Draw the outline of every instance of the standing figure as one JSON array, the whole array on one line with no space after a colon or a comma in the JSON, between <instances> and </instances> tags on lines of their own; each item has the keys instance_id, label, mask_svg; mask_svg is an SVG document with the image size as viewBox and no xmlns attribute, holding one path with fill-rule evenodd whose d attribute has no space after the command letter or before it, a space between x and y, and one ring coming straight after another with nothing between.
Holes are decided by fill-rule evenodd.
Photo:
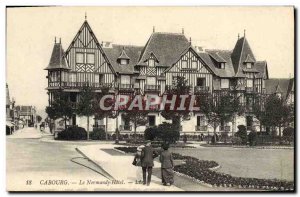
<instances>
[{"instance_id":1,"label":"standing figure","mask_svg":"<svg viewBox=\"0 0 300 197\"><path fill-rule=\"evenodd\" d=\"M173 162L172 154L171 154L168 149L169 147L168 143L163 145L163 150L160 156L161 168L162 181L163 185L165 185L169 186L173 184L174 183L174 179L173 168L174 167Z\"/></svg>"},{"instance_id":2,"label":"standing figure","mask_svg":"<svg viewBox=\"0 0 300 197\"><path fill-rule=\"evenodd\" d=\"M138 167L136 171L136 180L137 182L141 182L142 178L141 173L140 169L141 171L141 153L143 149L146 146L142 145L138 147L137 146L137 151L134 158L134 165Z\"/></svg>"},{"instance_id":3,"label":"standing figure","mask_svg":"<svg viewBox=\"0 0 300 197\"><path fill-rule=\"evenodd\" d=\"M152 169L154 165L153 159L159 155L157 153L151 145L151 141L147 141L146 144L145 148L142 151L141 156L142 160L141 160L143 175L143 184L149 186L151 181ZM148 174L147 177L147 181L146 178L146 174Z\"/></svg>"}]
</instances>

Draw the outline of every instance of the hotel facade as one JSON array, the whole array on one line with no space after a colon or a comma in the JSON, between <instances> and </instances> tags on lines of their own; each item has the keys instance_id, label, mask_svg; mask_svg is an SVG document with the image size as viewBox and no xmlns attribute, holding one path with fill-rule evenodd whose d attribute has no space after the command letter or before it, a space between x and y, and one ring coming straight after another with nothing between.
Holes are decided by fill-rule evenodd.
<instances>
[{"instance_id":1,"label":"hotel facade","mask_svg":"<svg viewBox=\"0 0 300 197\"><path fill-rule=\"evenodd\" d=\"M95 92L101 92L101 87L109 87L110 93L114 95L156 95L160 96L175 88L176 77L184 77L190 87L190 94L193 95L221 93L225 91L231 91L235 86L241 96L241 101L246 107L246 112L241 116L235 117L235 122L224 122L217 128L217 132L227 132L231 134L237 131L237 125L245 125L248 129L259 126L259 122L252 113L253 94L278 94L282 93L287 100L294 96L294 81L287 79L289 85L280 89L279 84L269 82L268 68L267 61L257 61L244 32L243 37L239 37L232 50L211 49L202 50L201 47L193 46L192 42L183 33L166 33L153 31L148 40L145 40L145 46L124 45L102 42L95 35L86 19L65 52L60 41L55 41L49 64L45 69L47 71L49 103L50 107L54 99L53 91L61 90L69 94L69 98L75 109L79 99L80 89L87 84L92 87ZM181 133L196 135L201 134L207 135L208 131L212 132L213 128L207 124L205 116L200 113L191 113L190 118L181 123ZM123 119L120 113L116 119L100 120L95 119L90 126L90 131L95 127L107 127L108 133L114 133L118 127L121 134L133 133L133 127L131 123ZM170 122L162 117L159 112L152 111L148 115L148 123L137 128L137 132L142 134L146 128L166 122ZM80 117L74 114L69 121L69 125L76 125L87 128L87 122L85 117Z\"/></svg>"}]
</instances>

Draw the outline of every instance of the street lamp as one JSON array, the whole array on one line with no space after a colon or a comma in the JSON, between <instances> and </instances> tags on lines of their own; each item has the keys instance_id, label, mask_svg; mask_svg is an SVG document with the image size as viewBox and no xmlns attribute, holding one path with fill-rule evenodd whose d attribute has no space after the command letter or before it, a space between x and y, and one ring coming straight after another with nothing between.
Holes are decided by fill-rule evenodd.
<instances>
[{"instance_id":1,"label":"street lamp","mask_svg":"<svg viewBox=\"0 0 300 197\"><path fill-rule=\"evenodd\" d=\"M15 100L13 96L12 100L12 104L13 116L13 124L14 122L13 126L14 130L13 128L14 133L16 128L15 125Z\"/></svg>"}]
</instances>

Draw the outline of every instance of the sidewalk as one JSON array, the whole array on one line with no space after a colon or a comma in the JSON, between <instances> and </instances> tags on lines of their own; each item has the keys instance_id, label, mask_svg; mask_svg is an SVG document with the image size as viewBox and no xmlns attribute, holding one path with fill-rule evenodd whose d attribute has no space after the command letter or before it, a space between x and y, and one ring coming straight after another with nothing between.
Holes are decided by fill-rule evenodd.
<instances>
[{"instance_id":1,"label":"sidewalk","mask_svg":"<svg viewBox=\"0 0 300 197\"><path fill-rule=\"evenodd\" d=\"M78 151L86 157L91 160L110 175L112 179L120 181L124 181L124 184L118 185L118 190L139 191L184 191L176 186L163 186L160 179L154 176L152 176L151 186L147 186L140 184L136 184L137 176L141 179L142 171L141 167L137 167L132 165L132 163L134 156L130 155L124 154L114 149L114 147L121 145L107 144L100 144L96 145L90 145L77 147ZM154 168L160 168L160 163L154 161Z\"/></svg>"},{"instance_id":2,"label":"sidewalk","mask_svg":"<svg viewBox=\"0 0 300 197\"><path fill-rule=\"evenodd\" d=\"M33 127L27 127L20 129L16 131L11 135L8 135L7 138L20 139L38 139L42 137L44 135L49 135L49 133L45 132L42 133L41 131Z\"/></svg>"}]
</instances>

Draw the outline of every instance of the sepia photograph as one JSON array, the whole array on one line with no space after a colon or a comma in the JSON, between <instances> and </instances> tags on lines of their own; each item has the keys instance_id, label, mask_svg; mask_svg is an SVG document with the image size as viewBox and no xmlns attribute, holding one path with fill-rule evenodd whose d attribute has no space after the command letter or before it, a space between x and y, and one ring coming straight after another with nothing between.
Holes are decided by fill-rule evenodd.
<instances>
[{"instance_id":1,"label":"sepia photograph","mask_svg":"<svg viewBox=\"0 0 300 197\"><path fill-rule=\"evenodd\" d=\"M214 192L295 192L296 170L295 148L296 144L295 101L295 8L290 6L123 6L9 6L5 7L6 55L6 98L6 191L11 192Z\"/></svg>"}]
</instances>

